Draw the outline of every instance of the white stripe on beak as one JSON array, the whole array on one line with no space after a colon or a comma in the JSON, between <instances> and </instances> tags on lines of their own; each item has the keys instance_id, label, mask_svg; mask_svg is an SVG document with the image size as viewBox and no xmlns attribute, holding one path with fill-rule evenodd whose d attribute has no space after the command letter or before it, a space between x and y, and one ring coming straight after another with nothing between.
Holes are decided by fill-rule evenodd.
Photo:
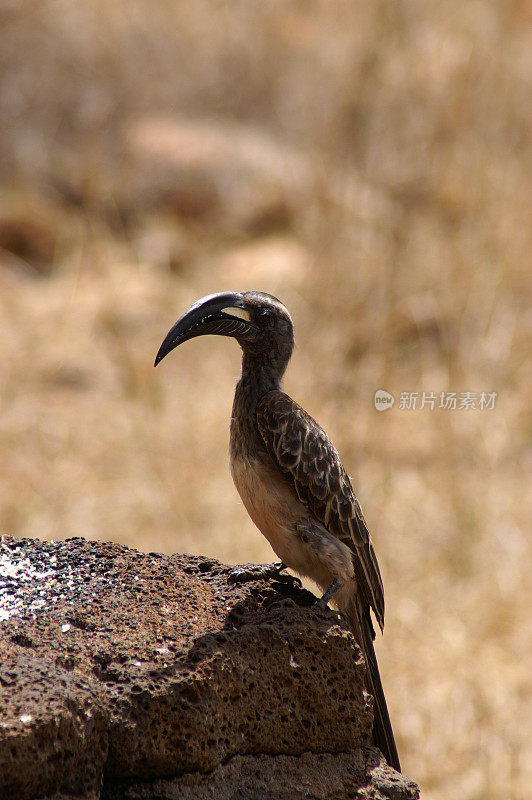
<instances>
[{"instance_id":1,"label":"white stripe on beak","mask_svg":"<svg viewBox=\"0 0 532 800\"><path fill-rule=\"evenodd\" d=\"M246 322L250 322L251 319L250 314L247 310L241 308L233 307L229 307L222 309L223 312L229 314L234 317L237 317L246 321Z\"/></svg>"}]
</instances>

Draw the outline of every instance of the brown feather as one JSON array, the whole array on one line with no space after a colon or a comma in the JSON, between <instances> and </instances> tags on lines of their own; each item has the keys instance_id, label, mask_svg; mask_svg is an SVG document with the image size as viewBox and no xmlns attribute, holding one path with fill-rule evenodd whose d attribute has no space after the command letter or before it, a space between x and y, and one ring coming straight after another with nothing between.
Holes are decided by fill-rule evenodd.
<instances>
[{"instance_id":1,"label":"brown feather","mask_svg":"<svg viewBox=\"0 0 532 800\"><path fill-rule=\"evenodd\" d=\"M257 424L268 453L281 472L292 484L298 497L325 527L352 550L355 576L361 599L371 606L382 630L384 622L384 600L382 579L368 529L350 481L336 449L321 426L291 398L281 391L275 390L267 393L258 401L256 413Z\"/></svg>"}]
</instances>

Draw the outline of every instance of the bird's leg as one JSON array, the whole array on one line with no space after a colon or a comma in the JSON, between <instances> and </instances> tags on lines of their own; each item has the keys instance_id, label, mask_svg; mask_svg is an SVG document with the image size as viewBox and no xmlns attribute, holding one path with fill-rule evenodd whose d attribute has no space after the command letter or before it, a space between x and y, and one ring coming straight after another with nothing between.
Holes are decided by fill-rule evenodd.
<instances>
[{"instance_id":1,"label":"bird's leg","mask_svg":"<svg viewBox=\"0 0 532 800\"><path fill-rule=\"evenodd\" d=\"M341 587L344 583L339 579L335 579L326 591L321 598L316 601L315 605L322 608L326 608L329 601L333 596Z\"/></svg>"},{"instance_id":2,"label":"bird's leg","mask_svg":"<svg viewBox=\"0 0 532 800\"><path fill-rule=\"evenodd\" d=\"M286 565L282 562L277 562L272 564L247 564L235 567L230 573L228 579L229 583L240 583L264 579L277 578L284 569L286 569Z\"/></svg>"}]
</instances>

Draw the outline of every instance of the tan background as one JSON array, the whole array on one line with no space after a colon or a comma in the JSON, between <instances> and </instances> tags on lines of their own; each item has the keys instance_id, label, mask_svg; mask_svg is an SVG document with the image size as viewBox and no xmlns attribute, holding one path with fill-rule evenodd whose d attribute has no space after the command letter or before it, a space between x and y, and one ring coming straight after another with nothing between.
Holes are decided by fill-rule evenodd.
<instances>
[{"instance_id":1,"label":"tan background","mask_svg":"<svg viewBox=\"0 0 532 800\"><path fill-rule=\"evenodd\" d=\"M228 423L240 355L234 342L211 338L186 344L154 371L153 357L168 328L193 300L214 290L256 288L278 295L293 313L298 343L285 388L323 424L339 448L364 506L384 575L388 623L377 649L405 772L421 783L426 800L515 800L529 796L532 777L530 688L531 604L527 430L531 388L525 354L532 245L530 222L531 5L527 2L377 2L77 2L5 2L0 5L0 513L0 529L22 537L111 539L146 550L203 552L230 562L271 560L272 554L239 503L227 469ZM408 411L397 408L401 391L497 391L494 411ZM376 413L372 393L382 387L398 398L392 411Z\"/></svg>"}]
</instances>

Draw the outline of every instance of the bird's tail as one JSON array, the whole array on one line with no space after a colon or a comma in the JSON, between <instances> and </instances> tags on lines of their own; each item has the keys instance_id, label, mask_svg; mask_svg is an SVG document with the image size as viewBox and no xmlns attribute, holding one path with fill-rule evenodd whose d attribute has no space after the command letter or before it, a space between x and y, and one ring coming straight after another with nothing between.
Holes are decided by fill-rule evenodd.
<instances>
[{"instance_id":1,"label":"bird's tail","mask_svg":"<svg viewBox=\"0 0 532 800\"><path fill-rule=\"evenodd\" d=\"M367 667L366 676L368 692L372 694L374 701L374 707L373 738L375 746L381 751L389 765L399 772L401 771L397 749L377 663L373 642L375 636L370 614L369 607L362 608L356 597L350 597L347 610L342 609L348 618L356 638L362 648L365 658Z\"/></svg>"}]
</instances>

